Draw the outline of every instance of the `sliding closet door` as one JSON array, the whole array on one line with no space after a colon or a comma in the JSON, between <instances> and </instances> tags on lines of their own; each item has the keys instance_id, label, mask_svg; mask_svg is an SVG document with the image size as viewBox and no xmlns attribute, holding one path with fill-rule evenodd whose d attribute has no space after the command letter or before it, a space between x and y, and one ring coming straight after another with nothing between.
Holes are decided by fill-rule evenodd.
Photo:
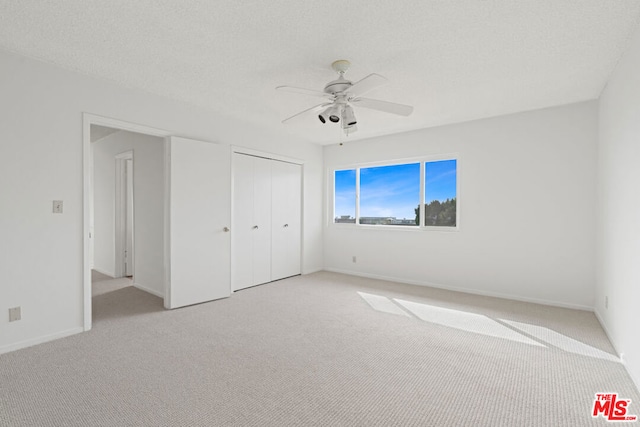
<instances>
[{"instance_id":1,"label":"sliding closet door","mask_svg":"<svg viewBox=\"0 0 640 427\"><path fill-rule=\"evenodd\" d=\"M234 224L232 249L233 279L233 290L238 290L271 281L271 160L242 154L234 154L233 210Z\"/></svg>"},{"instance_id":2,"label":"sliding closet door","mask_svg":"<svg viewBox=\"0 0 640 427\"><path fill-rule=\"evenodd\" d=\"M301 165L277 161L272 161L272 222L271 263L272 281L300 274L301 270Z\"/></svg>"},{"instance_id":3,"label":"sliding closet door","mask_svg":"<svg viewBox=\"0 0 640 427\"><path fill-rule=\"evenodd\" d=\"M272 160L258 157L253 157L254 185L254 224L252 228L253 240L253 281L255 285L259 284L266 283L271 281L271 228L272 224L271 215L272 206L271 195L272 190L271 175Z\"/></svg>"}]
</instances>

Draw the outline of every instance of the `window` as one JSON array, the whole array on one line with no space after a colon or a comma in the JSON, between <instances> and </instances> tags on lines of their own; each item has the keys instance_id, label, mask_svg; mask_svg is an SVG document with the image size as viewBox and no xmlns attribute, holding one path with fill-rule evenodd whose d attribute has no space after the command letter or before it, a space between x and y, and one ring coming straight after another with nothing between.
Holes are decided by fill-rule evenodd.
<instances>
[{"instance_id":1,"label":"window","mask_svg":"<svg viewBox=\"0 0 640 427\"><path fill-rule=\"evenodd\" d=\"M406 164L364 168L360 169L360 210L359 223L375 225L402 225L417 226L415 207L420 204L420 162L412 164Z\"/></svg>"},{"instance_id":2,"label":"window","mask_svg":"<svg viewBox=\"0 0 640 427\"><path fill-rule=\"evenodd\" d=\"M356 169L335 171L334 176L334 223L356 223Z\"/></svg>"},{"instance_id":3,"label":"window","mask_svg":"<svg viewBox=\"0 0 640 427\"><path fill-rule=\"evenodd\" d=\"M457 162L455 159L429 162L425 162L425 191L424 204L425 226L434 226L455 227L457 223L456 202L456 182Z\"/></svg>"},{"instance_id":4,"label":"window","mask_svg":"<svg viewBox=\"0 0 640 427\"><path fill-rule=\"evenodd\" d=\"M429 227L454 228L458 226L457 197L457 158L446 158L436 160L418 161L410 163L379 165L369 167L355 168L334 171L334 223L345 223L368 226L399 226L421 228Z\"/></svg>"}]
</instances>

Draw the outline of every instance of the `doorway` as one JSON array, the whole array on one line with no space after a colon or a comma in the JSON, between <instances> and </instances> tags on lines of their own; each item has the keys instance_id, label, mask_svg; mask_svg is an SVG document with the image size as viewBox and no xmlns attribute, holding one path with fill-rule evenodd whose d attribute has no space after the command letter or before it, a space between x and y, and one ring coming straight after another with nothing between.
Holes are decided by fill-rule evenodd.
<instances>
[{"instance_id":1,"label":"doorway","mask_svg":"<svg viewBox=\"0 0 640 427\"><path fill-rule=\"evenodd\" d=\"M227 297L230 293L230 223L231 197L230 146L167 135L160 131L84 114L85 181L84 254L84 329L89 330L92 325L92 299L90 245L94 246L94 269L101 265L106 266L111 277L120 276L125 281L128 265L132 267L133 280L128 289L136 288L161 298L165 308L172 309ZM107 127L118 130L103 144L91 142L92 129L97 127ZM97 221L98 202L107 204L107 220ZM98 178L103 177L111 175L111 181L103 179L104 195L97 195ZM100 246L99 236L111 237L106 246ZM115 186L118 190L119 208L115 208ZM127 241L127 228L133 231L133 237ZM127 182L134 188L127 192ZM132 215L133 219L127 224L127 217ZM114 223L119 220L116 234ZM90 178L94 166L93 183ZM111 184L118 178L118 186ZM119 240L117 251L114 240ZM115 158L118 170L116 174Z\"/></svg>"},{"instance_id":2,"label":"doorway","mask_svg":"<svg viewBox=\"0 0 640 427\"><path fill-rule=\"evenodd\" d=\"M108 118L83 114L84 171L84 248L85 258L83 270L84 292L84 330L92 328L93 297L92 276L98 271L114 282L121 281L123 286L130 286L131 292L137 292L133 287L164 299L164 265L163 242L164 237L165 167L166 132ZM108 280L100 280L105 287ZM97 155L101 160L94 164ZM101 186L97 193L96 186Z\"/></svg>"}]
</instances>

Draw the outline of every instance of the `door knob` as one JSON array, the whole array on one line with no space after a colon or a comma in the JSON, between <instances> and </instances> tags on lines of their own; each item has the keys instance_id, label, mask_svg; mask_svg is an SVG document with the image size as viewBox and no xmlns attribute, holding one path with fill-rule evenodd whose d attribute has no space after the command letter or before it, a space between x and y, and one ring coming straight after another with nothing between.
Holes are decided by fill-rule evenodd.
<instances>
[{"instance_id":1,"label":"door knob","mask_svg":"<svg viewBox=\"0 0 640 427\"><path fill-rule=\"evenodd\" d=\"M258 225L256 225L252 227L254 228L252 229L258 229L259 228Z\"/></svg>"},{"instance_id":2,"label":"door knob","mask_svg":"<svg viewBox=\"0 0 640 427\"><path fill-rule=\"evenodd\" d=\"M225 226L223 229L224 232L228 232L231 230L229 228Z\"/></svg>"},{"instance_id":3,"label":"door knob","mask_svg":"<svg viewBox=\"0 0 640 427\"><path fill-rule=\"evenodd\" d=\"M284 224L284 226L285 228L289 226L288 224Z\"/></svg>"}]
</instances>

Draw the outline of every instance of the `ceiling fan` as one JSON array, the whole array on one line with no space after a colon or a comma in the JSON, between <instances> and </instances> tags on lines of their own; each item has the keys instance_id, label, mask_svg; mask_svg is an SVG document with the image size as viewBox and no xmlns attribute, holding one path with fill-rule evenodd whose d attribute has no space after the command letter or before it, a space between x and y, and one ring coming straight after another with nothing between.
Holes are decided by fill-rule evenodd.
<instances>
[{"instance_id":1,"label":"ceiling fan","mask_svg":"<svg viewBox=\"0 0 640 427\"><path fill-rule=\"evenodd\" d=\"M323 97L326 101L298 113L282 121L283 124L309 113L319 113L318 118L321 123L331 122L340 123L343 130L347 135L356 131L357 122L352 106L357 106L403 116L409 116L413 110L412 106L361 97L366 93L373 89L386 83L387 79L381 75L373 73L354 83L348 80L344 76L351 64L348 60L337 60L330 65L338 74L338 78L326 84L323 91L287 86L277 86L276 90Z\"/></svg>"}]
</instances>

